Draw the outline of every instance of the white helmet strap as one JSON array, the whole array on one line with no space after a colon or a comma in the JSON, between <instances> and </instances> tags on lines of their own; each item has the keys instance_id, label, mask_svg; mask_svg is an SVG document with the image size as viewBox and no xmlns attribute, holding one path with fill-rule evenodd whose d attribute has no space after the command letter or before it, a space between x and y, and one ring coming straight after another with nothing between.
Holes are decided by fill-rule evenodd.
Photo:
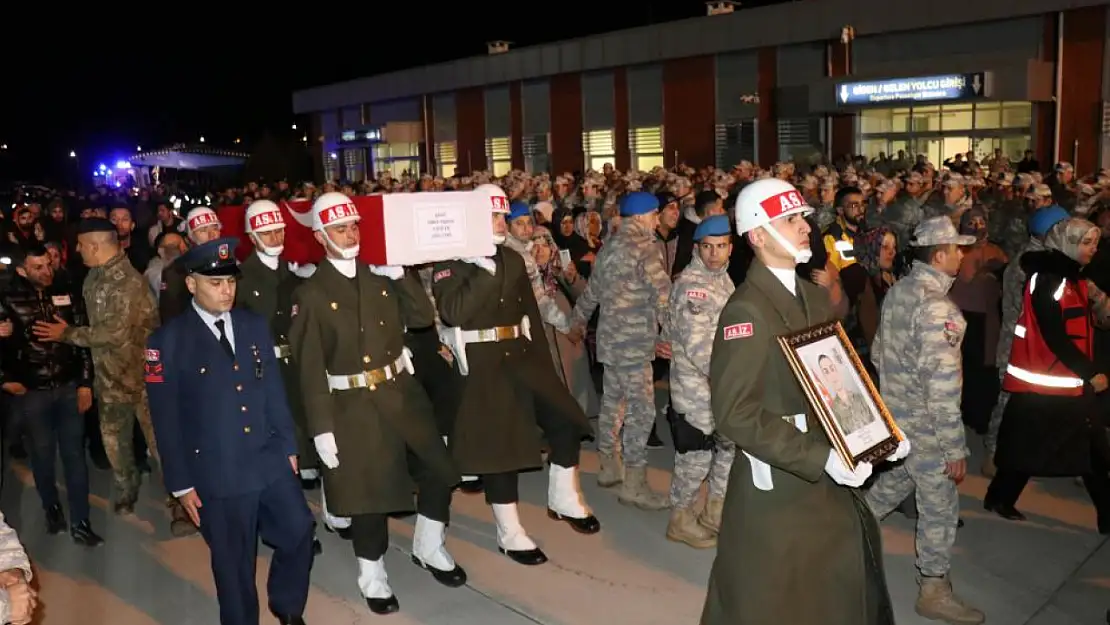
<instances>
[{"instance_id":1,"label":"white helmet strap","mask_svg":"<svg viewBox=\"0 0 1110 625\"><path fill-rule=\"evenodd\" d=\"M272 257L279 257L284 249L284 245L274 246L268 246L263 243L255 232L250 233L250 237L255 248L262 254Z\"/></svg>"},{"instance_id":2,"label":"white helmet strap","mask_svg":"<svg viewBox=\"0 0 1110 625\"><path fill-rule=\"evenodd\" d=\"M811 249L800 250L790 243L786 239L770 222L760 225L787 253L791 254L794 259L796 264L803 264L808 262L812 257L813 253Z\"/></svg>"},{"instance_id":3,"label":"white helmet strap","mask_svg":"<svg viewBox=\"0 0 1110 625\"><path fill-rule=\"evenodd\" d=\"M360 250L360 245L358 244L345 248L341 248L336 245L325 228L320 231L323 235L327 247L328 247L337 254L344 260L351 260L358 257Z\"/></svg>"}]
</instances>

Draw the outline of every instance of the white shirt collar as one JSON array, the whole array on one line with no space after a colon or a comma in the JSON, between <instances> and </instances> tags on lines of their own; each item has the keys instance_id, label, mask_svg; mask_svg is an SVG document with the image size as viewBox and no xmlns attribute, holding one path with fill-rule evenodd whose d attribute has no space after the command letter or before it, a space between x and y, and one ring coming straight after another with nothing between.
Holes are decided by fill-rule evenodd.
<instances>
[{"instance_id":1,"label":"white shirt collar","mask_svg":"<svg viewBox=\"0 0 1110 625\"><path fill-rule=\"evenodd\" d=\"M335 268L341 274L348 278L355 278L357 271L357 259L339 259L328 257L327 259Z\"/></svg>"},{"instance_id":2,"label":"white shirt collar","mask_svg":"<svg viewBox=\"0 0 1110 625\"><path fill-rule=\"evenodd\" d=\"M783 285L792 294L796 296L797 294L797 275L795 269L789 269L775 268L767 267L770 271Z\"/></svg>"},{"instance_id":3,"label":"white shirt collar","mask_svg":"<svg viewBox=\"0 0 1110 625\"><path fill-rule=\"evenodd\" d=\"M207 325L211 328L215 328L215 322L222 319L225 323L225 328L230 325L230 312L225 312L219 315L214 315L199 306L194 299L192 305L194 309L205 323Z\"/></svg>"},{"instance_id":4,"label":"white shirt collar","mask_svg":"<svg viewBox=\"0 0 1110 625\"><path fill-rule=\"evenodd\" d=\"M254 252L262 263L271 270L277 270L280 263L280 257L267 255L256 250Z\"/></svg>"}]
</instances>

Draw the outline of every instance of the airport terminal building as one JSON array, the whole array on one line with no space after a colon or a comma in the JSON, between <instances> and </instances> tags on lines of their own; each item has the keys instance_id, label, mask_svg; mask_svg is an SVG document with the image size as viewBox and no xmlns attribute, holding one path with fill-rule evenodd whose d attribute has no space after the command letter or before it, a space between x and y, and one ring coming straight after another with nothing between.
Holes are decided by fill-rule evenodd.
<instances>
[{"instance_id":1,"label":"airport terminal building","mask_svg":"<svg viewBox=\"0 0 1110 625\"><path fill-rule=\"evenodd\" d=\"M676 164L730 166L745 158L763 165L826 154L922 153L936 164L959 151L987 155L999 147L1014 160L1031 148L1043 165L1066 159L1083 173L1110 165L1110 5L1106 0L992 0L942 7L903 0L806 0L632 29L551 44L513 49L491 45L490 54L307 89L293 94L294 112L307 119L318 178L360 180L384 171L455 175L477 170L575 171L611 163L621 170Z\"/></svg>"}]
</instances>

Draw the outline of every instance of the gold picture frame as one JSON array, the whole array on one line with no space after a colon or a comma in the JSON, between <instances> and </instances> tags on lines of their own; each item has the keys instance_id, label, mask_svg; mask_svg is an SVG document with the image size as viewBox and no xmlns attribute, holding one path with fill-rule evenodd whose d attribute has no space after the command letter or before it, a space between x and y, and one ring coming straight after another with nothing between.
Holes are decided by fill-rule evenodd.
<instances>
[{"instance_id":1,"label":"gold picture frame","mask_svg":"<svg viewBox=\"0 0 1110 625\"><path fill-rule=\"evenodd\" d=\"M902 435L839 321L818 325L776 338L811 407L821 423L833 447L848 467L853 469L861 462L875 463L895 452Z\"/></svg>"}]
</instances>

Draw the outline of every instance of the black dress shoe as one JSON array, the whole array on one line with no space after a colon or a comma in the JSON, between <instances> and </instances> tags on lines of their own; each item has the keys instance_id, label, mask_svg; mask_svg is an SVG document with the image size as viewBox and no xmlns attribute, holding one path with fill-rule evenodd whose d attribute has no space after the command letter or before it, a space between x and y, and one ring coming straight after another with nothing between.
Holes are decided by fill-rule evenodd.
<instances>
[{"instance_id":1,"label":"black dress shoe","mask_svg":"<svg viewBox=\"0 0 1110 625\"><path fill-rule=\"evenodd\" d=\"M65 516L61 507L58 503L49 507L45 511L47 534L54 535L61 533L65 529L66 525Z\"/></svg>"},{"instance_id":2,"label":"black dress shoe","mask_svg":"<svg viewBox=\"0 0 1110 625\"><path fill-rule=\"evenodd\" d=\"M458 489L462 492L469 494L475 494L484 492L484 482L480 476L478 479L460 482Z\"/></svg>"},{"instance_id":3,"label":"black dress shoe","mask_svg":"<svg viewBox=\"0 0 1110 625\"><path fill-rule=\"evenodd\" d=\"M320 485L320 478L315 478L309 479L301 478L301 485L303 490L309 491L318 489Z\"/></svg>"},{"instance_id":4,"label":"black dress shoe","mask_svg":"<svg viewBox=\"0 0 1110 625\"><path fill-rule=\"evenodd\" d=\"M562 515L549 508L548 513L549 518L559 521L564 521L575 531L579 533L588 535L595 534L600 531L601 527L600 523L596 517L592 514L582 518L576 518Z\"/></svg>"},{"instance_id":5,"label":"black dress shoe","mask_svg":"<svg viewBox=\"0 0 1110 625\"><path fill-rule=\"evenodd\" d=\"M499 547L499 551L508 557L516 563L528 566L534 566L546 563L548 559L545 553L539 547L529 550L509 550Z\"/></svg>"},{"instance_id":6,"label":"black dress shoe","mask_svg":"<svg viewBox=\"0 0 1110 625\"><path fill-rule=\"evenodd\" d=\"M399 603L395 596L391 596L383 599L375 598L366 598L366 602L371 611L376 614L383 615L391 614L399 611Z\"/></svg>"},{"instance_id":7,"label":"black dress shoe","mask_svg":"<svg viewBox=\"0 0 1110 625\"><path fill-rule=\"evenodd\" d=\"M104 542L103 538L96 534L92 529L88 520L85 520L72 526L70 531L72 539L77 543L87 547L95 547L100 545Z\"/></svg>"},{"instance_id":8,"label":"black dress shoe","mask_svg":"<svg viewBox=\"0 0 1110 625\"><path fill-rule=\"evenodd\" d=\"M1005 519L1015 521L1024 521L1027 517L1011 505L1003 505L988 501L984 501L984 509L990 512L993 512Z\"/></svg>"},{"instance_id":9,"label":"black dress shoe","mask_svg":"<svg viewBox=\"0 0 1110 625\"><path fill-rule=\"evenodd\" d=\"M325 530L329 533L337 534L341 539L346 540L351 540L351 532L350 527L342 528L333 528L325 523L324 526Z\"/></svg>"},{"instance_id":10,"label":"black dress shoe","mask_svg":"<svg viewBox=\"0 0 1110 625\"><path fill-rule=\"evenodd\" d=\"M456 564L454 568L449 571L442 570L431 566L424 562L414 554L410 557L414 564L428 571L436 581L448 587L454 588L464 586L468 579L465 570Z\"/></svg>"}]
</instances>

